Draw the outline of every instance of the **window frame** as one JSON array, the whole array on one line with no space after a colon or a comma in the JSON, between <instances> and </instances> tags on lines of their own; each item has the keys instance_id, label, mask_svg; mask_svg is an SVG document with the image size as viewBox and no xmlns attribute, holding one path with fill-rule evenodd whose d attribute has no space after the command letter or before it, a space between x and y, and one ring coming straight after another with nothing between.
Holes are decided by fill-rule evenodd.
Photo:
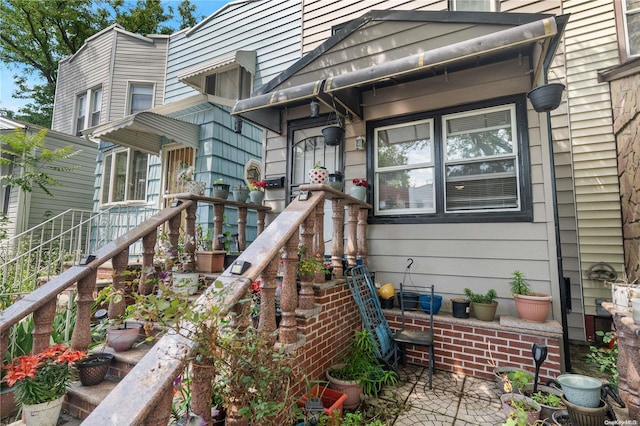
<instances>
[{"instance_id":1,"label":"window frame","mask_svg":"<svg viewBox=\"0 0 640 426\"><path fill-rule=\"evenodd\" d=\"M533 218L533 209L526 98L525 94L521 94L472 103L460 106L412 114L367 122L367 165L375 165L376 146L375 141L375 131L380 128L431 119L435 120L433 137L435 209L434 213L376 214L377 207L369 211L369 223L448 223L531 222ZM444 116L472 112L484 109L514 105L516 122L514 126L517 139L516 163L518 176L519 210L491 210L457 211L445 212L445 192L446 188L444 162ZM373 167L367 167L367 179L371 182L376 182L377 174ZM373 206L378 205L378 197L377 188L371 188Z\"/></svg>"},{"instance_id":2,"label":"window frame","mask_svg":"<svg viewBox=\"0 0 640 426\"><path fill-rule=\"evenodd\" d=\"M82 92L77 93L75 97L73 131L76 136L82 136L82 131L88 128L93 127L99 123L102 106L103 96L102 86L98 86ZM95 100L98 94L100 94L100 101L98 105L100 110L94 111L93 108L95 104ZM84 109L82 117L80 114L81 98L84 98ZM93 125L93 117L96 112L98 113L98 123ZM82 128L79 127L79 118L82 118Z\"/></svg>"},{"instance_id":3,"label":"window frame","mask_svg":"<svg viewBox=\"0 0 640 426\"><path fill-rule=\"evenodd\" d=\"M491 10L485 12L500 12L500 0L485 0L485 2L489 4ZM451 11L460 11L477 12L479 11L475 11L466 9L458 9L457 6L457 0L448 0L448 9ZM476 2L481 0L473 0L476 1Z\"/></svg>"},{"instance_id":4,"label":"window frame","mask_svg":"<svg viewBox=\"0 0 640 426\"><path fill-rule=\"evenodd\" d=\"M638 53L633 54L631 53L630 32L628 24L628 17L632 15L637 15L640 19L640 7L631 11L627 10L627 0L622 0L619 7L621 8L622 20L622 24L624 40L624 49L627 59L635 58L640 56L640 40L637 41L639 45L634 47L638 50Z\"/></svg>"},{"instance_id":5,"label":"window frame","mask_svg":"<svg viewBox=\"0 0 640 426\"><path fill-rule=\"evenodd\" d=\"M150 109L155 105L156 87L156 83L152 81L129 81L127 88L127 100L126 105L125 116L131 115ZM132 111L133 103L134 88L138 86L151 87L151 100L149 108L140 110L135 112Z\"/></svg>"},{"instance_id":6,"label":"window frame","mask_svg":"<svg viewBox=\"0 0 640 426\"><path fill-rule=\"evenodd\" d=\"M112 149L103 153L101 168L102 169L101 182L99 194L99 201L101 206L138 203L147 203L150 162L150 154L131 148L126 148L122 147ZM133 199L129 199L129 192L126 188L129 188L134 166L135 151L147 156L147 161L145 173L144 193L141 198ZM115 171L116 163L115 159L117 155L122 153L126 153L127 163L125 175L125 193L124 199L119 201L113 201L114 187L117 174ZM108 175L106 170L109 156L111 158L110 165L110 169ZM105 185L108 185L107 199L105 202ZM109 182L106 184L105 177L109 176Z\"/></svg>"},{"instance_id":7,"label":"window frame","mask_svg":"<svg viewBox=\"0 0 640 426\"><path fill-rule=\"evenodd\" d=\"M202 93L208 95L224 99L228 99L236 101L250 97L252 92L254 81L254 74L238 64L235 65L214 70L214 71L203 75L201 83ZM218 93L218 85L220 82L220 75L228 72L235 71L238 70L237 83L238 91L234 94L236 98L227 98ZM208 93L208 79L211 77L215 77L214 88L215 93ZM246 75L249 75L248 83L242 78ZM246 89L246 93L242 92Z\"/></svg>"}]
</instances>

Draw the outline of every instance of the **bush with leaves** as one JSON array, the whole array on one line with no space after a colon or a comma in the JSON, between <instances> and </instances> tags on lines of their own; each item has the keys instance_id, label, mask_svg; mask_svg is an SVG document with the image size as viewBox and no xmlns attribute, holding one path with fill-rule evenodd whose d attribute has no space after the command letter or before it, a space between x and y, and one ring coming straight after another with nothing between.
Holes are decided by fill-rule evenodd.
<instances>
[{"instance_id":1,"label":"bush with leaves","mask_svg":"<svg viewBox=\"0 0 640 426\"><path fill-rule=\"evenodd\" d=\"M590 351L586 358L588 362L598 365L599 371L605 373L608 377L610 383L617 388L619 375L617 367L618 355L618 344L615 332L596 331L596 335L601 336L604 344L609 345L606 347L602 347L590 346Z\"/></svg>"}]
</instances>

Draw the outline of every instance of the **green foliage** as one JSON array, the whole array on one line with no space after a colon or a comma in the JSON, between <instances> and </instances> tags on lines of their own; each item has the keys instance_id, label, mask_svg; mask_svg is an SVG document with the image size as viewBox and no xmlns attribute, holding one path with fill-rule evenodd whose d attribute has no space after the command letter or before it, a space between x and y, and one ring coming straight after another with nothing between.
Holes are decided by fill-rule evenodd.
<instances>
[{"instance_id":1,"label":"green foliage","mask_svg":"<svg viewBox=\"0 0 640 426\"><path fill-rule=\"evenodd\" d=\"M533 293L530 288L529 284L527 282L524 278L524 276L521 271L516 270L513 274L512 278L510 282L511 290L512 294L523 295L532 295Z\"/></svg>"},{"instance_id":2,"label":"green foliage","mask_svg":"<svg viewBox=\"0 0 640 426\"><path fill-rule=\"evenodd\" d=\"M49 173L56 171L61 172L72 172L79 166L69 167L62 166L55 164L75 156L80 151L73 151L72 145L53 150L47 149L44 144L47 130L43 129L33 136L29 137L24 129L16 128L14 132L0 136L0 141L3 145L3 155L0 159L0 164L8 165L13 170L13 174L0 176L3 185L18 187L26 192L32 192L35 187L42 189L47 195L53 196L48 187L61 185Z\"/></svg>"},{"instance_id":3,"label":"green foliage","mask_svg":"<svg viewBox=\"0 0 640 426\"><path fill-rule=\"evenodd\" d=\"M491 289L484 295L474 293L468 288L464 288L464 292L470 302L475 303L489 304L493 302L497 298L497 294L495 290Z\"/></svg>"},{"instance_id":4,"label":"green foliage","mask_svg":"<svg viewBox=\"0 0 640 426\"><path fill-rule=\"evenodd\" d=\"M507 373L508 382L512 388L512 390L506 390L511 393L514 389L515 390L522 394L524 389L528 383L532 381L534 377L529 373L522 370L517 370Z\"/></svg>"},{"instance_id":5,"label":"green foliage","mask_svg":"<svg viewBox=\"0 0 640 426\"><path fill-rule=\"evenodd\" d=\"M314 257L304 257L308 249L306 246L303 245L298 248L299 259L297 263L297 270L298 274L302 277L309 277L315 275L315 273L320 272L324 274L329 272L329 271L324 262L319 260Z\"/></svg>"},{"instance_id":6,"label":"green foliage","mask_svg":"<svg viewBox=\"0 0 640 426\"><path fill-rule=\"evenodd\" d=\"M547 392L538 391L531 396L533 400L539 403L547 406L559 408L564 406L561 397L555 394Z\"/></svg>"},{"instance_id":7,"label":"green foliage","mask_svg":"<svg viewBox=\"0 0 640 426\"><path fill-rule=\"evenodd\" d=\"M173 33L177 28L171 23L175 16L173 6L168 6L165 10L160 0L138 0L134 6L129 2L122 0L112 0L97 2L90 0L58 1L4 0L0 3L0 16L2 16L2 31L0 35L0 60L12 68L21 71L14 76L17 87L14 97L33 100L14 117L43 127L50 127L55 93L59 61L76 53L88 38L103 29L116 22L129 31L142 34ZM195 9L188 0L183 0L178 7L180 29L193 25L196 21L193 14Z\"/></svg>"},{"instance_id":8,"label":"green foliage","mask_svg":"<svg viewBox=\"0 0 640 426\"><path fill-rule=\"evenodd\" d=\"M381 362L377 359L375 351L375 345L372 335L366 330L361 330L356 332L353 340L345 355L341 358L340 363L344 363L344 366L330 370L330 374L337 379L351 381L357 381L363 388L363 394L377 396L383 385L392 385L397 383L397 373L385 369Z\"/></svg>"},{"instance_id":9,"label":"green foliage","mask_svg":"<svg viewBox=\"0 0 640 426\"><path fill-rule=\"evenodd\" d=\"M598 365L600 371L607 374L609 377L609 381L613 386L617 388L619 374L617 369L618 351L618 343L615 332L610 332L596 331L596 335L603 337L603 342L611 347L602 347L590 346L590 352L586 357L588 362Z\"/></svg>"}]
</instances>

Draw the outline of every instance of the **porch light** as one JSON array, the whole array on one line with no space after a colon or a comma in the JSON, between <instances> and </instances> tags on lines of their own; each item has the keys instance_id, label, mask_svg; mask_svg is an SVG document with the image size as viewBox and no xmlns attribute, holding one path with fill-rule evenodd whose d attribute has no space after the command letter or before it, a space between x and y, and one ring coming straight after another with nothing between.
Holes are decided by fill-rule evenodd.
<instances>
[{"instance_id":1,"label":"porch light","mask_svg":"<svg viewBox=\"0 0 640 426\"><path fill-rule=\"evenodd\" d=\"M238 116L235 116L234 119L234 132L238 134L242 132L242 124L243 120Z\"/></svg>"},{"instance_id":2,"label":"porch light","mask_svg":"<svg viewBox=\"0 0 640 426\"><path fill-rule=\"evenodd\" d=\"M542 344L534 343L532 347L532 354L535 364L535 377L534 382L533 393L537 393L537 388L539 372L541 365L547 357L548 351L547 346Z\"/></svg>"},{"instance_id":3,"label":"porch light","mask_svg":"<svg viewBox=\"0 0 640 426\"><path fill-rule=\"evenodd\" d=\"M365 148L365 138L362 136L357 136L355 140L355 149L358 150L364 150Z\"/></svg>"},{"instance_id":4,"label":"porch light","mask_svg":"<svg viewBox=\"0 0 640 426\"><path fill-rule=\"evenodd\" d=\"M310 117L312 118L316 118L319 116L320 108L320 104L314 98L310 103Z\"/></svg>"}]
</instances>

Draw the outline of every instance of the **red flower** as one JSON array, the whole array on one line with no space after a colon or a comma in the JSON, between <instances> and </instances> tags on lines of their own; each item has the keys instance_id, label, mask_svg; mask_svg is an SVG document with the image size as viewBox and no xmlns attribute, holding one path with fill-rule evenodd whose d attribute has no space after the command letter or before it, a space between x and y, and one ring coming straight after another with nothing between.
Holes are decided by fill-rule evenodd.
<instances>
[{"instance_id":1,"label":"red flower","mask_svg":"<svg viewBox=\"0 0 640 426\"><path fill-rule=\"evenodd\" d=\"M252 293L256 293L259 294L260 292L261 281L259 280L255 280L257 281L253 281L251 285L251 289Z\"/></svg>"},{"instance_id":2,"label":"red flower","mask_svg":"<svg viewBox=\"0 0 640 426\"><path fill-rule=\"evenodd\" d=\"M256 180L252 181L250 185L250 189L254 190L259 189L265 189L267 184L265 180L255 181Z\"/></svg>"},{"instance_id":3,"label":"red flower","mask_svg":"<svg viewBox=\"0 0 640 426\"><path fill-rule=\"evenodd\" d=\"M56 359L56 361L54 362L61 363L72 363L86 357L86 353L81 351L67 351L63 353Z\"/></svg>"},{"instance_id":4,"label":"red flower","mask_svg":"<svg viewBox=\"0 0 640 426\"><path fill-rule=\"evenodd\" d=\"M42 363L38 355L26 355L15 358L11 364L3 367L7 372L4 379L11 388L14 384L27 378L28 377L34 379L38 368Z\"/></svg>"},{"instance_id":5,"label":"red flower","mask_svg":"<svg viewBox=\"0 0 640 426\"><path fill-rule=\"evenodd\" d=\"M368 187L368 183L366 179L364 178L354 178L352 181L352 183L356 186Z\"/></svg>"}]
</instances>

